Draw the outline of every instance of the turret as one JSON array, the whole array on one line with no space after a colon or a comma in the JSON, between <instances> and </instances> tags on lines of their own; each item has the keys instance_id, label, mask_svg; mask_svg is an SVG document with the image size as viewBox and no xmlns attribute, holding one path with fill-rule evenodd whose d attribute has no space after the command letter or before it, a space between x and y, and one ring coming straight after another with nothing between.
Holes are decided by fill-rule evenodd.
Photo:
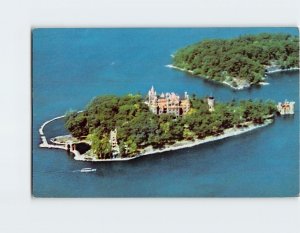
<instances>
[{"instance_id":1,"label":"turret","mask_svg":"<svg viewBox=\"0 0 300 233\"><path fill-rule=\"evenodd\" d=\"M295 102L290 102L290 114L294 114L294 108Z\"/></svg>"},{"instance_id":2,"label":"turret","mask_svg":"<svg viewBox=\"0 0 300 233\"><path fill-rule=\"evenodd\" d=\"M152 86L150 90L148 92L148 103L151 104L155 101L156 97L156 92L153 86Z\"/></svg>"},{"instance_id":3,"label":"turret","mask_svg":"<svg viewBox=\"0 0 300 233\"><path fill-rule=\"evenodd\" d=\"M188 100L189 98L189 94L188 96L187 92L184 92L184 98Z\"/></svg>"},{"instance_id":4,"label":"turret","mask_svg":"<svg viewBox=\"0 0 300 233\"><path fill-rule=\"evenodd\" d=\"M120 153L119 144L118 146L117 137L117 129L113 130L111 130L110 133L110 139L109 141L111 145L113 157L114 157Z\"/></svg>"}]
</instances>

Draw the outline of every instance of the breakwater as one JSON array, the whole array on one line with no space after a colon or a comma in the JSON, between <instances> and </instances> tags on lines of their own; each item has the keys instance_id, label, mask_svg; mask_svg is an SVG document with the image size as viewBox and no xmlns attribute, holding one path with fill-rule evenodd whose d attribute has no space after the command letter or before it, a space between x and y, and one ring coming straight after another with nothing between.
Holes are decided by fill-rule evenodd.
<instances>
[{"instance_id":1,"label":"breakwater","mask_svg":"<svg viewBox=\"0 0 300 233\"><path fill-rule=\"evenodd\" d=\"M41 140L41 142L39 146L42 148L57 149L61 149L63 150L72 152L75 156L74 158L77 160L82 160L83 155L80 154L73 146L73 142L71 141L67 141L66 143L62 143L56 142L50 139L49 141L52 143L49 143L45 134L44 131L45 126L50 123L56 120L64 118L67 115L62 115L57 117L56 117L49 120L43 123L39 129L39 133ZM81 112L83 111L80 111L77 113Z\"/></svg>"}]
</instances>

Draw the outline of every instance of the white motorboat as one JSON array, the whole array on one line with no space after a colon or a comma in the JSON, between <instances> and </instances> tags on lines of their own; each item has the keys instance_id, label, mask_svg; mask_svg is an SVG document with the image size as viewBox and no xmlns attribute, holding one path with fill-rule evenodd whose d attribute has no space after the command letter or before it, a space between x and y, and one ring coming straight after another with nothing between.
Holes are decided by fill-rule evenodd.
<instances>
[{"instance_id":1,"label":"white motorboat","mask_svg":"<svg viewBox=\"0 0 300 233\"><path fill-rule=\"evenodd\" d=\"M83 168L79 171L82 172L92 172L96 171L95 167L94 169L90 168Z\"/></svg>"}]
</instances>

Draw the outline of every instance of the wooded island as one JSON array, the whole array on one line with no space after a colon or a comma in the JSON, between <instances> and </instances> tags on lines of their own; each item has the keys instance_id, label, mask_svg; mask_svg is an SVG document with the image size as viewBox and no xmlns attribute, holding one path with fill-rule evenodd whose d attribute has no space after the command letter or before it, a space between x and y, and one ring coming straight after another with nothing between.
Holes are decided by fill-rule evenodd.
<instances>
[{"instance_id":1,"label":"wooded island","mask_svg":"<svg viewBox=\"0 0 300 233\"><path fill-rule=\"evenodd\" d=\"M146 99L140 95L128 95L124 96L100 96L93 99L83 112L69 112L66 116L65 126L71 133L73 137L80 139L84 139L91 142L91 153L99 159L122 158L134 157L140 153L147 147L151 146L152 149L159 148L182 141L192 141L205 138L208 136L215 136L223 134L226 129L234 128L235 129L264 124L266 119L271 117L276 111L276 106L274 102L270 101L253 101L251 100L239 101L234 100L228 103L214 102L213 109L209 109L208 99L213 97L198 98L195 94L189 97L190 102L190 106L189 110L186 114L179 116L167 113L155 114L150 109ZM119 152L117 155L113 155L111 132L115 133L113 137L118 146Z\"/></svg>"},{"instance_id":2,"label":"wooded island","mask_svg":"<svg viewBox=\"0 0 300 233\"><path fill-rule=\"evenodd\" d=\"M232 39L211 39L205 40L178 50L173 56L173 63L171 67L180 69L201 77L228 85L236 89L242 89L262 82L266 73L273 70L286 70L299 68L299 37L286 34L273 34L264 33L256 35L247 35Z\"/></svg>"}]
</instances>

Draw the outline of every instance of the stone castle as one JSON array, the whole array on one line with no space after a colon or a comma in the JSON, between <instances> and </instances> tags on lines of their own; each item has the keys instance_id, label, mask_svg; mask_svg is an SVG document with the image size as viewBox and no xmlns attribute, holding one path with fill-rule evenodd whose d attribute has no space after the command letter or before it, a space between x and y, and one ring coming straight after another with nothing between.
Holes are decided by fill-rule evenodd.
<instances>
[{"instance_id":1,"label":"stone castle","mask_svg":"<svg viewBox=\"0 0 300 233\"><path fill-rule=\"evenodd\" d=\"M279 102L277 105L277 109L278 111L281 115L294 114L294 108L295 102L288 102L286 99L284 103Z\"/></svg>"},{"instance_id":2,"label":"stone castle","mask_svg":"<svg viewBox=\"0 0 300 233\"><path fill-rule=\"evenodd\" d=\"M182 116L189 112L191 107L191 103L188 95L186 91L183 98L173 92L162 93L158 96L153 86L148 92L148 99L145 103L149 106L149 108L154 114L159 115L167 113L169 114L173 114L176 116ZM109 141L111 146L113 158L120 154L120 150L117 139L117 129L110 131L110 139ZM208 107L210 112L214 112L215 100L213 96L208 96L207 101ZM125 145L125 151L129 148Z\"/></svg>"},{"instance_id":3,"label":"stone castle","mask_svg":"<svg viewBox=\"0 0 300 233\"><path fill-rule=\"evenodd\" d=\"M189 96L186 91L183 98L181 98L178 94L177 96L174 92L168 93L161 93L161 95L157 95L157 94L153 86L152 87L148 93L148 101L146 101L146 103L151 111L156 114L159 115L166 113L173 114L177 116L181 116L186 114L190 109L190 103Z\"/></svg>"}]
</instances>

